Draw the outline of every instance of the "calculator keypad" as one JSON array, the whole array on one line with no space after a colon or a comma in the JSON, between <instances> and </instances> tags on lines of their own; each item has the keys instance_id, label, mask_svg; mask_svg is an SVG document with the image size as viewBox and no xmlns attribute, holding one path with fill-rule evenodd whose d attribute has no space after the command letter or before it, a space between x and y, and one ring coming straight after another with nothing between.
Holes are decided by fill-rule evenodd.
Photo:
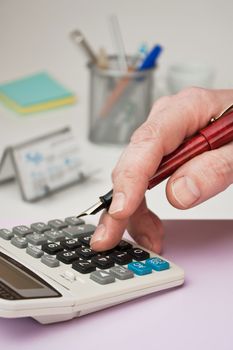
<instances>
[{"instance_id":1,"label":"calculator keypad","mask_svg":"<svg viewBox=\"0 0 233 350\"><path fill-rule=\"evenodd\" d=\"M72 282L76 281L76 277L77 272L81 274L89 274L90 280L101 285L117 282L117 280L127 280L137 276L137 277L166 270L171 267L168 262L158 257L150 257L149 253L141 248L134 246L125 240L121 240L115 248L102 252L96 252L90 248L90 242L96 227L90 224L85 224L84 220L73 217L67 217L64 221L57 219L51 220L47 223L39 222L33 223L30 227L23 225L15 226L12 230L4 229L0 229L0 239L9 240L16 248L25 249L27 254L36 259L40 259L41 263L50 268L56 268L63 264L67 265L67 270L61 274L66 280Z\"/></svg>"}]
</instances>

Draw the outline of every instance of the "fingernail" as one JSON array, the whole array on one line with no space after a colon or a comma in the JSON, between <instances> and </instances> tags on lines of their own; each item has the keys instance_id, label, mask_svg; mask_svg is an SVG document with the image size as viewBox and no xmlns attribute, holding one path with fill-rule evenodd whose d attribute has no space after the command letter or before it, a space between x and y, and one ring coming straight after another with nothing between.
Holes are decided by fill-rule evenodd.
<instances>
[{"instance_id":1,"label":"fingernail","mask_svg":"<svg viewBox=\"0 0 233 350\"><path fill-rule=\"evenodd\" d=\"M192 179L186 176L184 176L177 179L173 182L171 187L173 194L175 198L179 203L181 205L185 208L187 208L193 204L200 198L201 194L201 192Z\"/></svg>"},{"instance_id":2,"label":"fingernail","mask_svg":"<svg viewBox=\"0 0 233 350\"><path fill-rule=\"evenodd\" d=\"M104 240L104 239L106 236L106 229L104 224L100 224L96 229L94 235L92 237L90 244L92 246L96 243L100 241Z\"/></svg>"},{"instance_id":3,"label":"fingernail","mask_svg":"<svg viewBox=\"0 0 233 350\"><path fill-rule=\"evenodd\" d=\"M114 194L112 203L111 204L109 211L110 214L115 214L113 213L119 212L123 210L125 205L125 200L126 198L124 193L122 192L116 192L118 193Z\"/></svg>"},{"instance_id":4,"label":"fingernail","mask_svg":"<svg viewBox=\"0 0 233 350\"><path fill-rule=\"evenodd\" d=\"M148 237L146 236L141 235L137 237L136 240L140 245L150 250L151 250L152 246L152 244Z\"/></svg>"}]
</instances>

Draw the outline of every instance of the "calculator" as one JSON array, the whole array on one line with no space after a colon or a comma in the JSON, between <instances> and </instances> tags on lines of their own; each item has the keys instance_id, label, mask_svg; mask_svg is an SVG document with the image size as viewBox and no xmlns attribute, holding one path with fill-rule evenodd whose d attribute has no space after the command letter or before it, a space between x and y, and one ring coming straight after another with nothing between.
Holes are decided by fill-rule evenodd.
<instances>
[{"instance_id":1,"label":"calculator","mask_svg":"<svg viewBox=\"0 0 233 350\"><path fill-rule=\"evenodd\" d=\"M29 226L23 225L16 226L11 229L5 228L0 229L0 317L12 318L25 317L31 317L43 324L68 320L130 300L151 293L180 285L184 283L184 273L182 269L166 259L126 239L122 239L115 248L100 253L90 249L90 241L95 229L95 226L71 215L63 220L55 219L46 222L39 222L33 223Z\"/></svg>"}]
</instances>

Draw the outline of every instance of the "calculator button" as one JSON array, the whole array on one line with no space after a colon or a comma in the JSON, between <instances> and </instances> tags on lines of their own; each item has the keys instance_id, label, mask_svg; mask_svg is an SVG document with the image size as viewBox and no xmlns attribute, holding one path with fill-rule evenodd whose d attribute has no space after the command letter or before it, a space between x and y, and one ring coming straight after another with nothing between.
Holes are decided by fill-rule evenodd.
<instances>
[{"instance_id":1,"label":"calculator button","mask_svg":"<svg viewBox=\"0 0 233 350\"><path fill-rule=\"evenodd\" d=\"M123 251L119 252L120 251L116 251L112 253L111 252L110 256L114 262L120 265L124 265L130 263L132 261L132 257L127 251Z\"/></svg>"},{"instance_id":2,"label":"calculator button","mask_svg":"<svg viewBox=\"0 0 233 350\"><path fill-rule=\"evenodd\" d=\"M26 238L24 237L19 237L15 236L11 239L11 243L15 246L22 249L22 248L26 248L28 244Z\"/></svg>"},{"instance_id":3,"label":"calculator button","mask_svg":"<svg viewBox=\"0 0 233 350\"><path fill-rule=\"evenodd\" d=\"M129 279L134 277L134 273L130 270L122 266L115 266L109 269L110 273L120 280L124 280Z\"/></svg>"},{"instance_id":4,"label":"calculator button","mask_svg":"<svg viewBox=\"0 0 233 350\"><path fill-rule=\"evenodd\" d=\"M42 246L42 250L47 253L53 255L57 254L58 252L63 250L64 249L60 244L53 242L49 243L47 243L43 245Z\"/></svg>"},{"instance_id":5,"label":"calculator button","mask_svg":"<svg viewBox=\"0 0 233 350\"><path fill-rule=\"evenodd\" d=\"M133 262L129 264L128 265L128 269L132 271L137 275L141 275L140 276L152 273L152 269L151 267L144 264L145 263L137 262Z\"/></svg>"},{"instance_id":6,"label":"calculator button","mask_svg":"<svg viewBox=\"0 0 233 350\"><path fill-rule=\"evenodd\" d=\"M13 232L7 229L1 229L0 232L0 237L6 240L10 240L14 235Z\"/></svg>"},{"instance_id":7,"label":"calculator button","mask_svg":"<svg viewBox=\"0 0 233 350\"><path fill-rule=\"evenodd\" d=\"M94 256L98 254L98 252L96 252L90 248L88 247L81 247L77 249L76 250L76 254L81 258L87 259L91 259Z\"/></svg>"},{"instance_id":8,"label":"calculator button","mask_svg":"<svg viewBox=\"0 0 233 350\"><path fill-rule=\"evenodd\" d=\"M98 283L103 285L108 284L114 282L115 282L115 277L108 272L107 271L103 271L99 270L101 271L96 271L91 273L90 278L94 281Z\"/></svg>"},{"instance_id":9,"label":"calculator button","mask_svg":"<svg viewBox=\"0 0 233 350\"><path fill-rule=\"evenodd\" d=\"M99 255L98 256L94 256L91 261L93 263L99 268L102 269L107 269L114 266L114 262L109 256Z\"/></svg>"},{"instance_id":10,"label":"calculator button","mask_svg":"<svg viewBox=\"0 0 233 350\"><path fill-rule=\"evenodd\" d=\"M55 267L59 266L60 263L59 262L56 258L50 255L43 255L41 258L41 262L50 267Z\"/></svg>"},{"instance_id":11,"label":"calculator button","mask_svg":"<svg viewBox=\"0 0 233 350\"><path fill-rule=\"evenodd\" d=\"M40 233L44 233L45 231L50 230L50 226L42 222L39 222L31 224L31 229L36 232Z\"/></svg>"},{"instance_id":12,"label":"calculator button","mask_svg":"<svg viewBox=\"0 0 233 350\"><path fill-rule=\"evenodd\" d=\"M81 243L77 241L79 240L75 239L66 239L68 240L63 240L59 243L67 250L73 250L77 248L81 247Z\"/></svg>"},{"instance_id":13,"label":"calculator button","mask_svg":"<svg viewBox=\"0 0 233 350\"><path fill-rule=\"evenodd\" d=\"M36 246L28 246L26 249L27 254L28 254L35 258L40 258L44 253L41 249Z\"/></svg>"},{"instance_id":14,"label":"calculator button","mask_svg":"<svg viewBox=\"0 0 233 350\"><path fill-rule=\"evenodd\" d=\"M132 244L129 243L123 240L121 240L117 246L114 248L118 251L124 251L128 250L132 248Z\"/></svg>"},{"instance_id":15,"label":"calculator button","mask_svg":"<svg viewBox=\"0 0 233 350\"><path fill-rule=\"evenodd\" d=\"M72 268L81 273L86 274L96 270L96 266L92 263L88 261L84 260L77 260L72 263Z\"/></svg>"},{"instance_id":16,"label":"calculator button","mask_svg":"<svg viewBox=\"0 0 233 350\"><path fill-rule=\"evenodd\" d=\"M63 233L68 237L71 238L75 238L79 237L80 234L90 234L94 233L96 227L93 225L89 225L89 224L87 225L82 225L74 226L63 229Z\"/></svg>"},{"instance_id":17,"label":"calculator button","mask_svg":"<svg viewBox=\"0 0 233 350\"><path fill-rule=\"evenodd\" d=\"M92 237L92 234L83 234L78 237L78 241L84 245L89 246L90 246L90 242Z\"/></svg>"},{"instance_id":18,"label":"calculator button","mask_svg":"<svg viewBox=\"0 0 233 350\"><path fill-rule=\"evenodd\" d=\"M64 222L64 221L57 219L53 219L55 220L50 220L48 223L49 226L54 229L59 230L60 230L68 226L67 223Z\"/></svg>"},{"instance_id":19,"label":"calculator button","mask_svg":"<svg viewBox=\"0 0 233 350\"><path fill-rule=\"evenodd\" d=\"M129 250L128 251L128 252L131 256L132 254L133 259L138 260L136 261L140 261L150 258L150 254L142 249L140 248L133 248Z\"/></svg>"},{"instance_id":20,"label":"calculator button","mask_svg":"<svg viewBox=\"0 0 233 350\"><path fill-rule=\"evenodd\" d=\"M27 235L26 238L29 244L30 243L34 245L41 245L47 243L47 239L44 234L40 234L35 232L34 233Z\"/></svg>"},{"instance_id":21,"label":"calculator button","mask_svg":"<svg viewBox=\"0 0 233 350\"><path fill-rule=\"evenodd\" d=\"M160 258L156 257L148 259L145 262L146 265L150 266L153 270L160 271L166 270L169 269L170 266L168 262Z\"/></svg>"},{"instance_id":22,"label":"calculator button","mask_svg":"<svg viewBox=\"0 0 233 350\"><path fill-rule=\"evenodd\" d=\"M61 231L57 231L49 230L51 231L46 231L45 234L46 238L51 241L54 242L61 241L59 240L65 239L65 236L63 232Z\"/></svg>"},{"instance_id":23,"label":"calculator button","mask_svg":"<svg viewBox=\"0 0 233 350\"><path fill-rule=\"evenodd\" d=\"M18 226L13 227L13 229L12 229L14 234L16 234L18 236L23 237L33 232L32 229L26 226L22 225Z\"/></svg>"},{"instance_id":24,"label":"calculator button","mask_svg":"<svg viewBox=\"0 0 233 350\"><path fill-rule=\"evenodd\" d=\"M63 252L59 252L56 257L57 257L58 260L66 264L71 264L73 261L78 260L79 260L79 258L75 252L73 251L61 251Z\"/></svg>"},{"instance_id":25,"label":"calculator button","mask_svg":"<svg viewBox=\"0 0 233 350\"><path fill-rule=\"evenodd\" d=\"M65 221L67 224L72 226L81 225L85 224L85 221L82 219L78 218L74 216L70 217L65 218Z\"/></svg>"}]
</instances>

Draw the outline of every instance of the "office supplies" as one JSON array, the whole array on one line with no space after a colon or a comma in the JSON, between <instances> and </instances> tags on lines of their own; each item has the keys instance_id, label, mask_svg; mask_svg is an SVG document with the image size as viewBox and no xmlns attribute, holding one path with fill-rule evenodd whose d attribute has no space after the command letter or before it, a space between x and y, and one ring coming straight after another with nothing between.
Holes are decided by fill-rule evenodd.
<instances>
[{"instance_id":1,"label":"office supplies","mask_svg":"<svg viewBox=\"0 0 233 350\"><path fill-rule=\"evenodd\" d=\"M81 219L74 217L68 217L63 220L55 219L46 222L34 222L29 226L21 225L10 228L0 228L0 317L10 318L31 317L43 324L68 320L77 317L121 303L148 294L181 285L185 279L183 270L170 261L123 238L116 247L108 251L97 253L91 249L89 243L95 229L95 225L87 224Z\"/></svg>"},{"instance_id":2,"label":"office supplies","mask_svg":"<svg viewBox=\"0 0 233 350\"><path fill-rule=\"evenodd\" d=\"M69 127L66 127L55 132L41 136L18 145L7 147L4 152L0 165L0 182L4 182L10 179L16 179L19 185L23 199L30 202L40 199L61 189L69 185L84 181L88 176L88 172L87 165L84 161L77 143Z\"/></svg>"},{"instance_id":3,"label":"office supplies","mask_svg":"<svg viewBox=\"0 0 233 350\"><path fill-rule=\"evenodd\" d=\"M108 56L106 51L102 46L99 50L97 61L97 66L101 69L108 69L109 67L109 61Z\"/></svg>"},{"instance_id":4,"label":"office supplies","mask_svg":"<svg viewBox=\"0 0 233 350\"><path fill-rule=\"evenodd\" d=\"M10 108L19 113L24 114L42 111L66 105L72 104L76 102L76 98L74 94L63 86L58 82L49 74L46 72L40 72L17 80L5 83L0 85L0 101L4 102Z\"/></svg>"},{"instance_id":5,"label":"office supplies","mask_svg":"<svg viewBox=\"0 0 233 350\"><path fill-rule=\"evenodd\" d=\"M98 60L96 55L90 45L87 41L84 36L80 30L75 30L70 33L70 36L72 40L77 46L81 48L84 53L87 57L89 62L94 63L92 64L97 64Z\"/></svg>"},{"instance_id":6,"label":"office supplies","mask_svg":"<svg viewBox=\"0 0 233 350\"><path fill-rule=\"evenodd\" d=\"M182 165L189 160L202 153L208 151L218 148L232 141L233 141L233 105L231 105L218 116L211 119L210 124L200 131L194 136L185 141L174 151L169 155L165 156L162 160L154 176L149 180L148 189L151 189L162 181L169 177L173 173ZM108 209L111 203L113 191L111 189L109 192L99 198L99 201L91 207L77 216L77 218L87 215L91 215L95 214L104 208Z\"/></svg>"},{"instance_id":7,"label":"office supplies","mask_svg":"<svg viewBox=\"0 0 233 350\"><path fill-rule=\"evenodd\" d=\"M137 69L140 71L141 70L150 69L156 66L156 64L157 60L160 55L162 51L162 46L157 44L151 49Z\"/></svg>"},{"instance_id":8,"label":"office supplies","mask_svg":"<svg viewBox=\"0 0 233 350\"><path fill-rule=\"evenodd\" d=\"M109 19L110 21L110 25L112 37L113 42L114 42L117 55L118 63L118 69L126 72L128 69L128 67L125 52L123 41L119 24L117 17L114 13L113 15L111 15Z\"/></svg>"}]
</instances>

